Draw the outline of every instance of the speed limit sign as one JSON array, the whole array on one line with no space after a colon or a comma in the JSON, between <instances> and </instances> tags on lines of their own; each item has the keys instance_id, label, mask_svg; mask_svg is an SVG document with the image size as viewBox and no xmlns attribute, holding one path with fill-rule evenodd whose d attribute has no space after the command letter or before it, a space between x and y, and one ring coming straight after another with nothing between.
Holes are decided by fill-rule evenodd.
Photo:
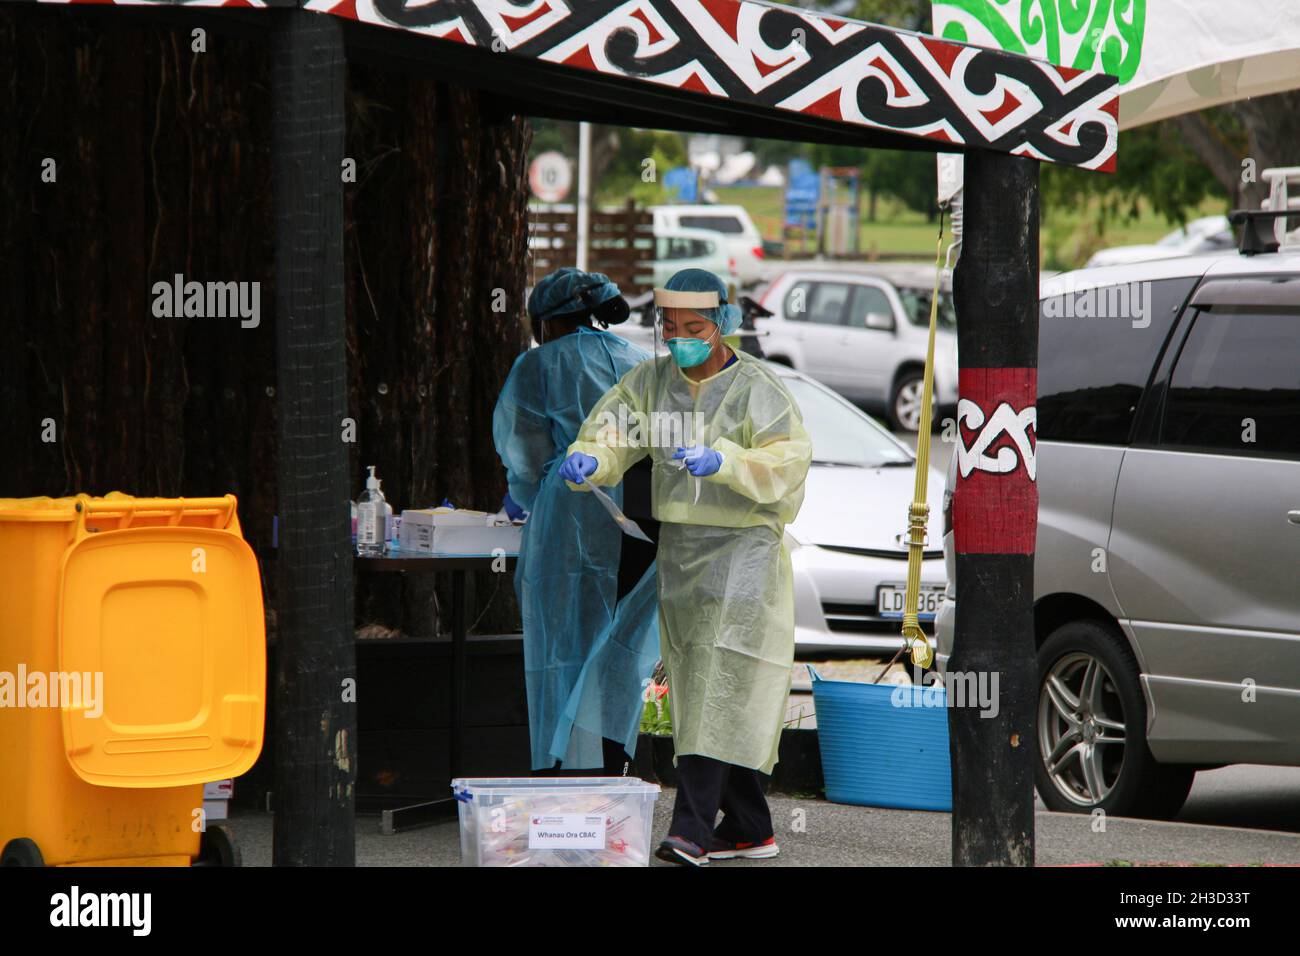
<instances>
[{"instance_id":1,"label":"speed limit sign","mask_svg":"<svg viewBox=\"0 0 1300 956\"><path fill-rule=\"evenodd\" d=\"M531 164L529 170L529 183L532 193L541 201L551 203L562 201L568 194L572 183L572 173L569 160L560 152L550 151L538 155Z\"/></svg>"}]
</instances>

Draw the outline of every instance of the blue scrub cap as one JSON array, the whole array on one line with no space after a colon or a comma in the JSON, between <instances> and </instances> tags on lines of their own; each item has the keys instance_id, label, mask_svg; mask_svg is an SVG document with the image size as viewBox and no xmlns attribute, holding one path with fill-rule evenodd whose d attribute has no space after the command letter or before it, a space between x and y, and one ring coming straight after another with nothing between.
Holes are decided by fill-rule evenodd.
<instances>
[{"instance_id":1,"label":"blue scrub cap","mask_svg":"<svg viewBox=\"0 0 1300 956\"><path fill-rule=\"evenodd\" d=\"M678 271L669 279L664 288L671 292L716 293L720 304L714 308L693 308L691 309L719 326L723 335L728 335L736 331L741 324L742 312L737 305L729 304L726 284L716 275L703 269L692 268Z\"/></svg>"},{"instance_id":2,"label":"blue scrub cap","mask_svg":"<svg viewBox=\"0 0 1300 956\"><path fill-rule=\"evenodd\" d=\"M543 321L557 317L588 313L604 303L621 295L617 286L604 274L584 271L571 267L564 267L542 278L532 290L527 303L527 311L532 321Z\"/></svg>"}]
</instances>

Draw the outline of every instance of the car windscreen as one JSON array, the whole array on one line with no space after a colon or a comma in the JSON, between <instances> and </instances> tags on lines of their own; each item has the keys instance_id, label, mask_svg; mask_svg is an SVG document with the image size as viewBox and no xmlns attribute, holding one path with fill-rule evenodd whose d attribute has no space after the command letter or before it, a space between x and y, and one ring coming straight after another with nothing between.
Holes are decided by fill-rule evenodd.
<instances>
[{"instance_id":1,"label":"car windscreen","mask_svg":"<svg viewBox=\"0 0 1300 956\"><path fill-rule=\"evenodd\" d=\"M928 328L930 319L932 288L898 287L897 291L910 322L914 325ZM956 330L956 317L954 303L950 292L941 289L936 322L937 328Z\"/></svg>"},{"instance_id":2,"label":"car windscreen","mask_svg":"<svg viewBox=\"0 0 1300 956\"><path fill-rule=\"evenodd\" d=\"M673 260L706 258L713 255L716 247L713 241L675 236L660 236L657 241L657 258L664 261Z\"/></svg>"},{"instance_id":3,"label":"car windscreen","mask_svg":"<svg viewBox=\"0 0 1300 956\"><path fill-rule=\"evenodd\" d=\"M684 228L698 228L731 235L739 235L744 233L744 226L737 217L721 215L683 215L679 217L679 224Z\"/></svg>"},{"instance_id":4,"label":"car windscreen","mask_svg":"<svg viewBox=\"0 0 1300 956\"><path fill-rule=\"evenodd\" d=\"M911 465L912 456L899 446L879 427L840 399L819 386L799 378L787 377L782 379L800 407L805 427L813 441L813 460L818 463L878 467L884 465Z\"/></svg>"}]
</instances>

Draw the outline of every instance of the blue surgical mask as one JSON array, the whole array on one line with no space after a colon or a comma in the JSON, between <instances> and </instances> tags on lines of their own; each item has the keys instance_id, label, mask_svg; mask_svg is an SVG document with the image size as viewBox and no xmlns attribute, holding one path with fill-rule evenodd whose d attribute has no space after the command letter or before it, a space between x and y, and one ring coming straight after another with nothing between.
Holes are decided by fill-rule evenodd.
<instances>
[{"instance_id":1,"label":"blue surgical mask","mask_svg":"<svg viewBox=\"0 0 1300 956\"><path fill-rule=\"evenodd\" d=\"M709 340L690 337L678 337L667 340L665 345L680 368L689 368L697 366L708 360L712 350L712 346Z\"/></svg>"}]
</instances>

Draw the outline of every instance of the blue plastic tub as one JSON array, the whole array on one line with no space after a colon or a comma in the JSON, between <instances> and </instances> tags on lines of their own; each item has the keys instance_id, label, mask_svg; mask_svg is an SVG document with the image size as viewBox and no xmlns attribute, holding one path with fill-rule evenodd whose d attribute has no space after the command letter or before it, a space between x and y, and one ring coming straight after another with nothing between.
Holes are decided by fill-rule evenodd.
<instances>
[{"instance_id":1,"label":"blue plastic tub","mask_svg":"<svg viewBox=\"0 0 1300 956\"><path fill-rule=\"evenodd\" d=\"M940 811L951 811L951 773L946 699L944 689L825 680L810 666L826 796L832 802L880 807Z\"/></svg>"}]
</instances>

